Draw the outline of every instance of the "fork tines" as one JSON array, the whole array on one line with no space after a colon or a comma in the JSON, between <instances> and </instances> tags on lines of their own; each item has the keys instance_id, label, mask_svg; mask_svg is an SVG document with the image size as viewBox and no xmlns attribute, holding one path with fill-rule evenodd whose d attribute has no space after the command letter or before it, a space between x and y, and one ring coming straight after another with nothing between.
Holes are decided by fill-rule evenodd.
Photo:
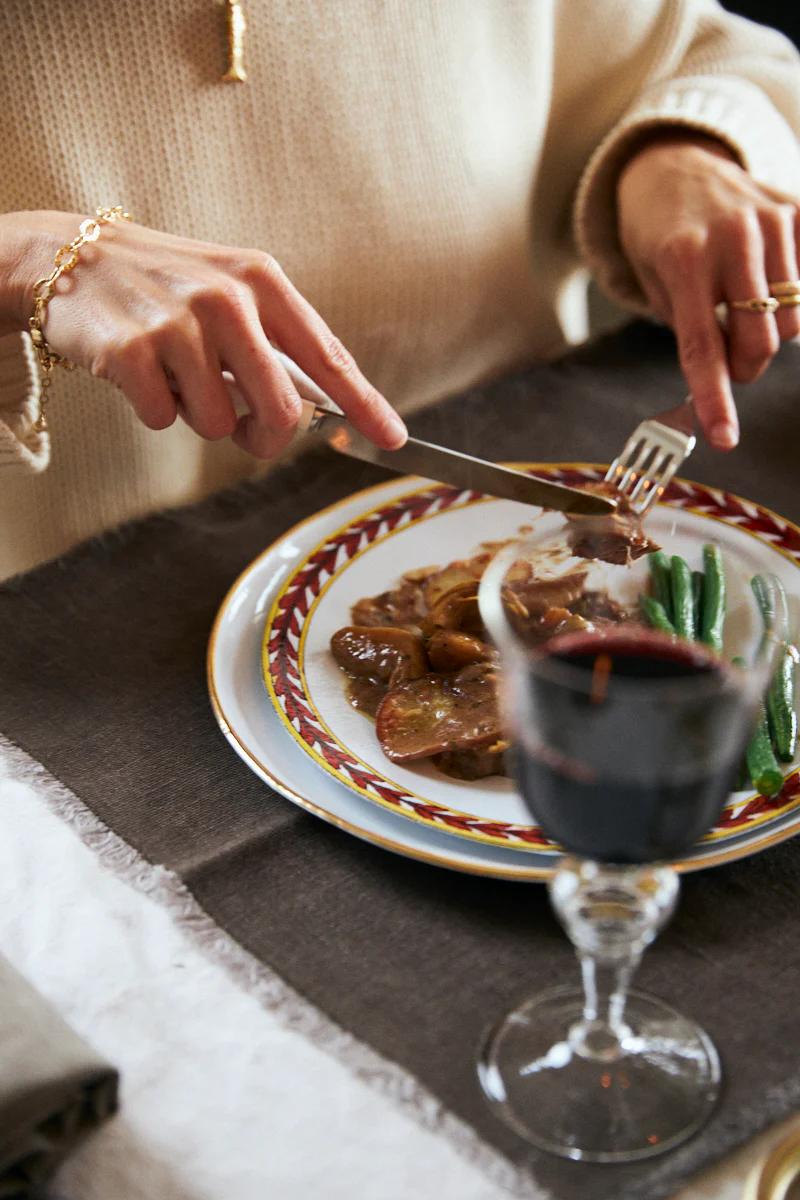
<instances>
[{"instance_id":1,"label":"fork tines","mask_svg":"<svg viewBox=\"0 0 800 1200\"><path fill-rule=\"evenodd\" d=\"M638 515L642 515L658 500L681 464L691 452L696 442L694 435L686 433L651 419L640 423L628 439L620 455L610 466L605 477L628 502L632 510Z\"/></svg>"}]
</instances>

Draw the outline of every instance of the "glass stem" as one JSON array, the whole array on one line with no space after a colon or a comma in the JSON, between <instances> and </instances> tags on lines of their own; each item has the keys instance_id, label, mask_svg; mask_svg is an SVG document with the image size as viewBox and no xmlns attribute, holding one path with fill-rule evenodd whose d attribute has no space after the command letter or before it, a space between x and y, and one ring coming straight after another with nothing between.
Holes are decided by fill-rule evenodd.
<instances>
[{"instance_id":1,"label":"glass stem","mask_svg":"<svg viewBox=\"0 0 800 1200\"><path fill-rule=\"evenodd\" d=\"M631 1032L624 1020L627 992L644 950L673 912L678 894L678 876L670 866L622 866L565 858L550 883L551 900L575 947L581 966L584 993L583 1016L570 1030L569 1039L577 1054L600 1061L613 1061L624 1053L623 1041Z\"/></svg>"},{"instance_id":2,"label":"glass stem","mask_svg":"<svg viewBox=\"0 0 800 1200\"><path fill-rule=\"evenodd\" d=\"M641 952L631 954L626 960L604 961L590 955L579 952L584 992L583 1025L603 1031L610 1040L620 1041L629 1031L623 1021L627 994L631 980L639 964Z\"/></svg>"}]
</instances>

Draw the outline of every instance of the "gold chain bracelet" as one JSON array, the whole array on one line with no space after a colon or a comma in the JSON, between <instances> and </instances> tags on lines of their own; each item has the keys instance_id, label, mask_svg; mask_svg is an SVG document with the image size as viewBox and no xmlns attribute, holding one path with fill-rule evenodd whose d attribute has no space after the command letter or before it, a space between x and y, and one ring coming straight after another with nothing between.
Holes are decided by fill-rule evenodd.
<instances>
[{"instance_id":1,"label":"gold chain bracelet","mask_svg":"<svg viewBox=\"0 0 800 1200\"><path fill-rule=\"evenodd\" d=\"M61 276L73 270L78 263L80 250L86 243L95 241L99 236L102 225L120 220L130 220L131 216L120 206L96 208L95 218L88 218L80 224L78 236L58 250L54 259L54 267L49 276L40 279L33 285L34 305L33 313L28 322L31 339L36 352L41 370L41 386L39 404L39 414L35 424L36 432L42 432L48 427L45 410L54 366L59 365L71 371L75 365L51 349L46 340L43 329L49 303L55 292L56 285Z\"/></svg>"}]
</instances>

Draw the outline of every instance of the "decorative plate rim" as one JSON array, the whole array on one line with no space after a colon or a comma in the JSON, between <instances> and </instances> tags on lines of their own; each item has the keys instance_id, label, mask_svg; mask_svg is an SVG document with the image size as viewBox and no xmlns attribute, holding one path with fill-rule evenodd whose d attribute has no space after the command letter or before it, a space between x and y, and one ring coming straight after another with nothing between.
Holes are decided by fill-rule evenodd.
<instances>
[{"instance_id":1,"label":"decorative plate rim","mask_svg":"<svg viewBox=\"0 0 800 1200\"><path fill-rule=\"evenodd\" d=\"M445 852L414 845L401 837L387 836L336 811L312 799L286 778L265 758L265 751L243 734L238 726L238 719L231 710L220 673L219 653L225 625L231 618L231 608L255 574L291 539L303 539L309 530L349 505L385 490L391 494L398 485L404 485L416 477L406 476L383 481L357 490L303 518L280 534L245 565L231 583L221 601L209 634L206 655L206 677L210 705L218 727L232 748L251 770L279 793L305 811L332 826L372 845L429 865L481 877L511 881L540 883L552 878L555 866L532 862L519 865L457 860ZM732 863L771 848L796 835L795 826L784 819L778 828L761 835L755 842L739 837L724 849L712 854L703 851L701 842L689 856L672 864L679 873L688 873ZM454 839L455 844L469 847L471 843Z\"/></svg>"},{"instance_id":2,"label":"decorative plate rim","mask_svg":"<svg viewBox=\"0 0 800 1200\"><path fill-rule=\"evenodd\" d=\"M412 792L360 758L333 733L309 696L304 667L305 642L316 607L337 577L368 550L408 528L441 515L491 501L493 497L422 480L415 486L357 513L322 539L298 562L277 591L266 620L261 645L261 674L272 704L282 724L306 755L336 781L368 800L408 819L470 841L555 857L562 851L544 838L538 826L490 819L464 812ZM800 526L763 505L728 491L675 477L661 504L717 521L752 537L800 568ZM754 792L737 801L736 815L707 833L700 843L737 840L764 823L778 820L800 804L800 769L788 772L780 796L769 800ZM576 462L557 463L509 463L546 477L575 482L603 477L605 464ZM320 566L317 573L321 580L296 629L296 607L281 603L290 591L302 587L304 604L309 587L304 577L313 561L325 554L333 569ZM341 540L347 535L358 544L340 561ZM421 512L406 519L410 500L422 502ZM743 520L770 525L768 539L763 529L747 528ZM797 543L797 549L776 544L776 539L785 542L787 533ZM734 518L708 510L738 508ZM382 532L369 533L369 526L385 526ZM366 497L374 488L361 492ZM704 503L691 503L699 497Z\"/></svg>"}]
</instances>

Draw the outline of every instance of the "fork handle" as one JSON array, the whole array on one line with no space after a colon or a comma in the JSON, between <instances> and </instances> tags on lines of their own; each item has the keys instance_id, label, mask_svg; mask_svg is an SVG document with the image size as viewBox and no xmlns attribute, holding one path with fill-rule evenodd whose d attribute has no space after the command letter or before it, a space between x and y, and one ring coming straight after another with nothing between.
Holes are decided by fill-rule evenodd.
<instances>
[{"instance_id":1,"label":"fork handle","mask_svg":"<svg viewBox=\"0 0 800 1200\"><path fill-rule=\"evenodd\" d=\"M681 404L669 410L656 414L655 419L661 423L676 429L688 435L696 434L696 418L693 399L690 393Z\"/></svg>"}]
</instances>

